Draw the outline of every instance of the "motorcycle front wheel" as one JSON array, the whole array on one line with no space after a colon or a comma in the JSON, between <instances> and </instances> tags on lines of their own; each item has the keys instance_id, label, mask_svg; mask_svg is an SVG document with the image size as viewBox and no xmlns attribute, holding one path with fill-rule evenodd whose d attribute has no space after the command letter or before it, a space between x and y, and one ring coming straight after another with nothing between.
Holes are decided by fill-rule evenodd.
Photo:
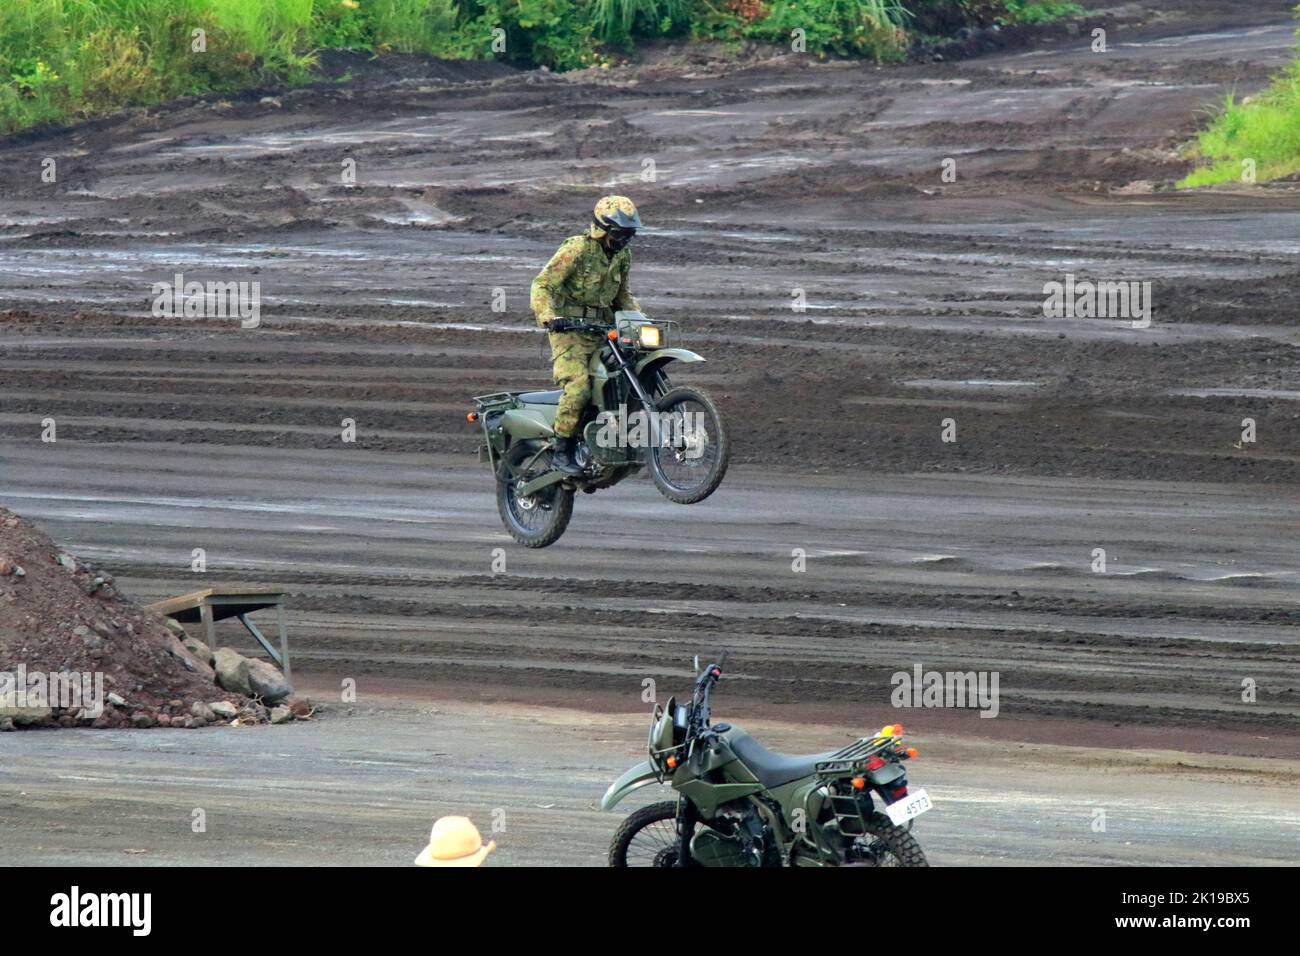
<instances>
[{"instance_id":1,"label":"motorcycle front wheel","mask_svg":"<svg viewBox=\"0 0 1300 956\"><path fill-rule=\"evenodd\" d=\"M648 456L652 479L662 495L674 503L692 504L703 500L713 493L723 480L729 463L730 445L717 408L711 397L704 390L688 386L676 386L655 400L660 415L659 440L652 443Z\"/></svg>"},{"instance_id":2,"label":"motorcycle front wheel","mask_svg":"<svg viewBox=\"0 0 1300 956\"><path fill-rule=\"evenodd\" d=\"M609 851L609 867L678 867L679 836L677 832L677 800L669 800L649 805L634 812L625 819L616 832Z\"/></svg>"},{"instance_id":3,"label":"motorcycle front wheel","mask_svg":"<svg viewBox=\"0 0 1300 956\"><path fill-rule=\"evenodd\" d=\"M572 515L573 491L556 483L529 497L520 497L516 491L520 485L551 470L550 451L543 452L533 460L537 450L524 444L514 444L505 454L497 482L497 500L500 516L507 531L518 543L531 548L542 548L554 543L565 531Z\"/></svg>"}]
</instances>

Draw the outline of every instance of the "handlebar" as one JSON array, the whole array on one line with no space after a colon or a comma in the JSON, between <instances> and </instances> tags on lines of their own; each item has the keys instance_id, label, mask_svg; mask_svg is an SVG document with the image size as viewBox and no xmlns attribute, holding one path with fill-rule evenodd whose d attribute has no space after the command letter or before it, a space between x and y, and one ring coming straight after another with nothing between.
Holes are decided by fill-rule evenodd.
<instances>
[{"instance_id":1,"label":"handlebar","mask_svg":"<svg viewBox=\"0 0 1300 956\"><path fill-rule=\"evenodd\" d=\"M700 736L708 726L710 716L709 697L712 689L722 677L722 667L727 655L724 650L717 663L706 666L696 682L692 703L688 739L692 740Z\"/></svg>"},{"instance_id":2,"label":"handlebar","mask_svg":"<svg viewBox=\"0 0 1300 956\"><path fill-rule=\"evenodd\" d=\"M546 323L544 327L549 332L582 332L596 334L603 336L615 326L609 324L594 322L583 319L561 317Z\"/></svg>"}]
</instances>

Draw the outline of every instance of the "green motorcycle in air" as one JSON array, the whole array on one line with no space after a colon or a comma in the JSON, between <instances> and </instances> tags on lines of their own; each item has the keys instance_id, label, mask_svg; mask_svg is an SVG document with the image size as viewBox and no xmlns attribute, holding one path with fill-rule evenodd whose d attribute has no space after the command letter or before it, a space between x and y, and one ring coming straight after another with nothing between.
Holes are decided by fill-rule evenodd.
<instances>
[{"instance_id":1,"label":"green motorcycle in air","mask_svg":"<svg viewBox=\"0 0 1300 956\"><path fill-rule=\"evenodd\" d=\"M670 346L673 322L652 322L638 311L616 311L613 326L568 318L553 324L553 331L587 331L605 336L605 345L593 355L589 368L592 399L579 422L574 459L584 472L573 478L551 468L555 416L562 390L501 392L473 398L477 408L466 417L481 425L485 440L478 453L492 468L497 481L497 507L507 531L518 543L535 548L547 547L561 537L571 518L575 491L590 493L607 488L648 467L655 486L670 502L690 505L706 499L719 487L727 468L731 448L715 403L704 390L691 386L672 386L667 371L669 364L704 362L697 353Z\"/></svg>"},{"instance_id":2,"label":"green motorcycle in air","mask_svg":"<svg viewBox=\"0 0 1300 956\"><path fill-rule=\"evenodd\" d=\"M723 674L720 663L707 666L697 680L689 706L670 698L666 707L655 706L648 743L649 759L628 770L605 792L601 809L610 810L630 793L650 784L670 784L679 798L644 806L627 817L616 832L609 853L609 866L713 867L814 866L925 867L929 863L911 832L912 820L933 807L924 789L909 790L903 763L917 752L901 745L902 725L887 727L840 750L803 757L771 753L743 731L726 723L710 724L710 693Z\"/></svg>"}]
</instances>

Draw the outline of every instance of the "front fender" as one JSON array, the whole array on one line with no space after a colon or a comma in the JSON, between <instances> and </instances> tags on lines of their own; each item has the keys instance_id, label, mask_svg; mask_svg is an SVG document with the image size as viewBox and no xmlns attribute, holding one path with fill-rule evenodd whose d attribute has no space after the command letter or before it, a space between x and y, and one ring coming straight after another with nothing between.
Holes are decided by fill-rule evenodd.
<instances>
[{"instance_id":1,"label":"front fender","mask_svg":"<svg viewBox=\"0 0 1300 956\"><path fill-rule=\"evenodd\" d=\"M679 361L689 363L702 362L706 361L702 356L689 350L677 348L667 348L648 353L636 363L635 370L638 375L646 368L661 363L665 363L669 361Z\"/></svg>"},{"instance_id":2,"label":"front fender","mask_svg":"<svg viewBox=\"0 0 1300 956\"><path fill-rule=\"evenodd\" d=\"M632 792L651 783L658 782L658 778L649 761L644 761L625 772L608 788L601 801L601 809L606 811L610 810L625 797Z\"/></svg>"}]
</instances>

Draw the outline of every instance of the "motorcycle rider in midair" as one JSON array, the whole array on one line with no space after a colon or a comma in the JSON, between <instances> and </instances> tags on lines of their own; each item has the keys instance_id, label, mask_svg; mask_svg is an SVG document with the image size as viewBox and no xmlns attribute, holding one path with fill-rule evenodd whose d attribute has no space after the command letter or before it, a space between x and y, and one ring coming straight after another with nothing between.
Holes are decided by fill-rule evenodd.
<instances>
[{"instance_id":1,"label":"motorcycle rider in midair","mask_svg":"<svg viewBox=\"0 0 1300 956\"><path fill-rule=\"evenodd\" d=\"M610 195L600 199L595 206L592 221L586 232L566 239L532 283L530 303L538 324L548 331L552 353L554 381L564 390L557 408L552 466L567 476L579 476L583 469L574 461L575 434L590 397L589 364L592 356L605 344L600 333L588 331L557 331L550 326L558 320L575 319L612 325L615 310L641 310L629 289L630 251L627 246L642 224L635 206L627 197Z\"/></svg>"}]
</instances>

